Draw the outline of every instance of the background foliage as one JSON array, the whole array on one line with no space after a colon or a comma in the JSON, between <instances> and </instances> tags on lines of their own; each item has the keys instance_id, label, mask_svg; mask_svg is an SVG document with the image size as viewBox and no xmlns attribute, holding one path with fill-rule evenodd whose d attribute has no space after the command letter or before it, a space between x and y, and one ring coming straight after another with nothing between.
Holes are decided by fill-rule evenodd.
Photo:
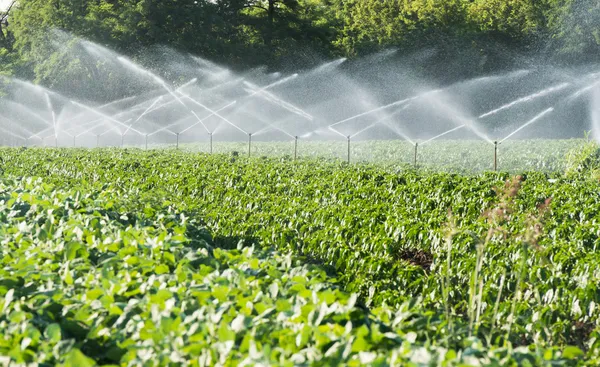
<instances>
[{"instance_id":1,"label":"background foliage","mask_svg":"<svg viewBox=\"0 0 600 367\"><path fill-rule=\"evenodd\" d=\"M535 54L537 60L548 59L565 63L600 61L600 3L594 0L413 0L188 0L184 1L114 0L75 1L71 0L18 0L8 17L8 25L3 24L0 40L0 64L3 72L44 81L56 69L68 70L79 66L77 60L63 61L64 56L52 46L62 42L61 31L83 37L136 57L147 46L166 45L239 68L267 65L277 68L299 68L333 56L356 57L392 47L398 48L403 56L426 49L433 52L432 64L438 64L446 70L448 56L457 59L456 68L463 75L494 71L524 61Z\"/></svg>"}]
</instances>

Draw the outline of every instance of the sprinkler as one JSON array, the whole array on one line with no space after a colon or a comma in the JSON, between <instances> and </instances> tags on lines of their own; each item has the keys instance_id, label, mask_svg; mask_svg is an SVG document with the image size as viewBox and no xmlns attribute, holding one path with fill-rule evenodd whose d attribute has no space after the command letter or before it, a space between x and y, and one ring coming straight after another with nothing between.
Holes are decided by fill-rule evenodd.
<instances>
[{"instance_id":1,"label":"sprinkler","mask_svg":"<svg viewBox=\"0 0 600 367\"><path fill-rule=\"evenodd\" d=\"M124 144L124 134L122 134L121 137L121 148L123 148Z\"/></svg>"},{"instance_id":2,"label":"sprinkler","mask_svg":"<svg viewBox=\"0 0 600 367\"><path fill-rule=\"evenodd\" d=\"M179 149L179 139L180 133L176 133L176 149Z\"/></svg>"},{"instance_id":3,"label":"sprinkler","mask_svg":"<svg viewBox=\"0 0 600 367\"><path fill-rule=\"evenodd\" d=\"M213 136L212 132L209 132L210 142L210 154L214 153L213 152Z\"/></svg>"},{"instance_id":4,"label":"sprinkler","mask_svg":"<svg viewBox=\"0 0 600 367\"><path fill-rule=\"evenodd\" d=\"M348 165L350 162L351 148L350 144L351 140L351 136L349 134L347 137L347 147L348 151L347 155L347 159Z\"/></svg>"},{"instance_id":5,"label":"sprinkler","mask_svg":"<svg viewBox=\"0 0 600 367\"><path fill-rule=\"evenodd\" d=\"M100 136L98 133L96 136L96 146L98 149L100 140Z\"/></svg>"},{"instance_id":6,"label":"sprinkler","mask_svg":"<svg viewBox=\"0 0 600 367\"><path fill-rule=\"evenodd\" d=\"M416 169L417 165L418 148L418 143L415 143L414 148L414 166Z\"/></svg>"},{"instance_id":7,"label":"sprinkler","mask_svg":"<svg viewBox=\"0 0 600 367\"><path fill-rule=\"evenodd\" d=\"M145 150L148 150L148 134L146 134L145 137Z\"/></svg>"},{"instance_id":8,"label":"sprinkler","mask_svg":"<svg viewBox=\"0 0 600 367\"><path fill-rule=\"evenodd\" d=\"M298 136L295 136L294 154L294 160L298 159L297 158L297 154L298 142Z\"/></svg>"},{"instance_id":9,"label":"sprinkler","mask_svg":"<svg viewBox=\"0 0 600 367\"><path fill-rule=\"evenodd\" d=\"M251 145L252 139L251 141L252 133L248 133L249 140L248 141L248 157L252 156L251 155Z\"/></svg>"},{"instance_id":10,"label":"sprinkler","mask_svg":"<svg viewBox=\"0 0 600 367\"><path fill-rule=\"evenodd\" d=\"M497 159L498 145L498 141L494 141L494 171L497 171L498 166L497 163Z\"/></svg>"}]
</instances>

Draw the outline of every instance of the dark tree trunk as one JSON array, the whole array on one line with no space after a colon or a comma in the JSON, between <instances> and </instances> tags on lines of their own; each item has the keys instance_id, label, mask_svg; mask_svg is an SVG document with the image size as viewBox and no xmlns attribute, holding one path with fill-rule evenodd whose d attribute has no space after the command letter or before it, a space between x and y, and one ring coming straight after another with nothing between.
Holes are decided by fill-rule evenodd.
<instances>
[{"instance_id":1,"label":"dark tree trunk","mask_svg":"<svg viewBox=\"0 0 600 367\"><path fill-rule=\"evenodd\" d=\"M275 4L276 0L269 0L268 7L267 16L268 14L268 19L267 30L265 40L265 44L270 47L272 44L274 36L274 28L275 8Z\"/></svg>"}]
</instances>

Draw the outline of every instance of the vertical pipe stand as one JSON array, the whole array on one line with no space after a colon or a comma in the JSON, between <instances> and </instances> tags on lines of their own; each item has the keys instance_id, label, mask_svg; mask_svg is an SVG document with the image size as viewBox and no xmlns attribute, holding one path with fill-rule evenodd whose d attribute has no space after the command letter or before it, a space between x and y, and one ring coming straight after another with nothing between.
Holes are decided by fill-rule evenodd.
<instances>
[{"instance_id":1,"label":"vertical pipe stand","mask_svg":"<svg viewBox=\"0 0 600 367\"><path fill-rule=\"evenodd\" d=\"M351 135L347 136L347 151L348 149L347 156L347 162L348 164L350 163L351 149L351 144L350 146L351 139Z\"/></svg>"},{"instance_id":2,"label":"vertical pipe stand","mask_svg":"<svg viewBox=\"0 0 600 367\"><path fill-rule=\"evenodd\" d=\"M295 136L294 153L294 160L297 160L297 156L298 140L298 136Z\"/></svg>"},{"instance_id":3,"label":"vertical pipe stand","mask_svg":"<svg viewBox=\"0 0 600 367\"><path fill-rule=\"evenodd\" d=\"M248 157L252 156L251 155L251 146L252 138L251 140L252 135L250 132L248 135L249 138L248 143Z\"/></svg>"},{"instance_id":4,"label":"vertical pipe stand","mask_svg":"<svg viewBox=\"0 0 600 367\"><path fill-rule=\"evenodd\" d=\"M210 154L214 153L213 152L213 134L211 133L209 133L210 139Z\"/></svg>"},{"instance_id":5,"label":"vertical pipe stand","mask_svg":"<svg viewBox=\"0 0 600 367\"><path fill-rule=\"evenodd\" d=\"M494 141L494 171L497 171L498 167L497 160L498 146L498 142L496 141Z\"/></svg>"},{"instance_id":6,"label":"vertical pipe stand","mask_svg":"<svg viewBox=\"0 0 600 367\"><path fill-rule=\"evenodd\" d=\"M176 133L176 149L179 149L179 137L180 133Z\"/></svg>"},{"instance_id":7,"label":"vertical pipe stand","mask_svg":"<svg viewBox=\"0 0 600 367\"><path fill-rule=\"evenodd\" d=\"M418 143L415 143L414 150L414 166L416 169L417 165L418 149Z\"/></svg>"},{"instance_id":8,"label":"vertical pipe stand","mask_svg":"<svg viewBox=\"0 0 600 367\"><path fill-rule=\"evenodd\" d=\"M145 137L145 150L148 150L148 134L146 134Z\"/></svg>"}]
</instances>

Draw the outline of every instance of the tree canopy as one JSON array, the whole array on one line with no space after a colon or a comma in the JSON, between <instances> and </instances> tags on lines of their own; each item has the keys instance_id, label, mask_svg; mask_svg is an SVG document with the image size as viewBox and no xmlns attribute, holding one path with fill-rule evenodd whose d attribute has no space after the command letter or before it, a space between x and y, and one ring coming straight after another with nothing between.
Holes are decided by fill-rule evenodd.
<instances>
[{"instance_id":1,"label":"tree canopy","mask_svg":"<svg viewBox=\"0 0 600 367\"><path fill-rule=\"evenodd\" d=\"M11 9L0 16L0 72L45 81L56 77L57 73L84 67L77 59L65 59L65 50L71 46L67 35L85 38L133 57L149 46L165 45L237 68L246 68L262 65L274 67L299 67L334 56L357 57L394 47L405 54L425 49L436 50L440 64L450 57L466 56L466 73L476 73L505 67L505 61L513 54L538 56L542 59L566 63L600 61L600 3L596 0L160 0L17 0Z\"/></svg>"}]
</instances>

